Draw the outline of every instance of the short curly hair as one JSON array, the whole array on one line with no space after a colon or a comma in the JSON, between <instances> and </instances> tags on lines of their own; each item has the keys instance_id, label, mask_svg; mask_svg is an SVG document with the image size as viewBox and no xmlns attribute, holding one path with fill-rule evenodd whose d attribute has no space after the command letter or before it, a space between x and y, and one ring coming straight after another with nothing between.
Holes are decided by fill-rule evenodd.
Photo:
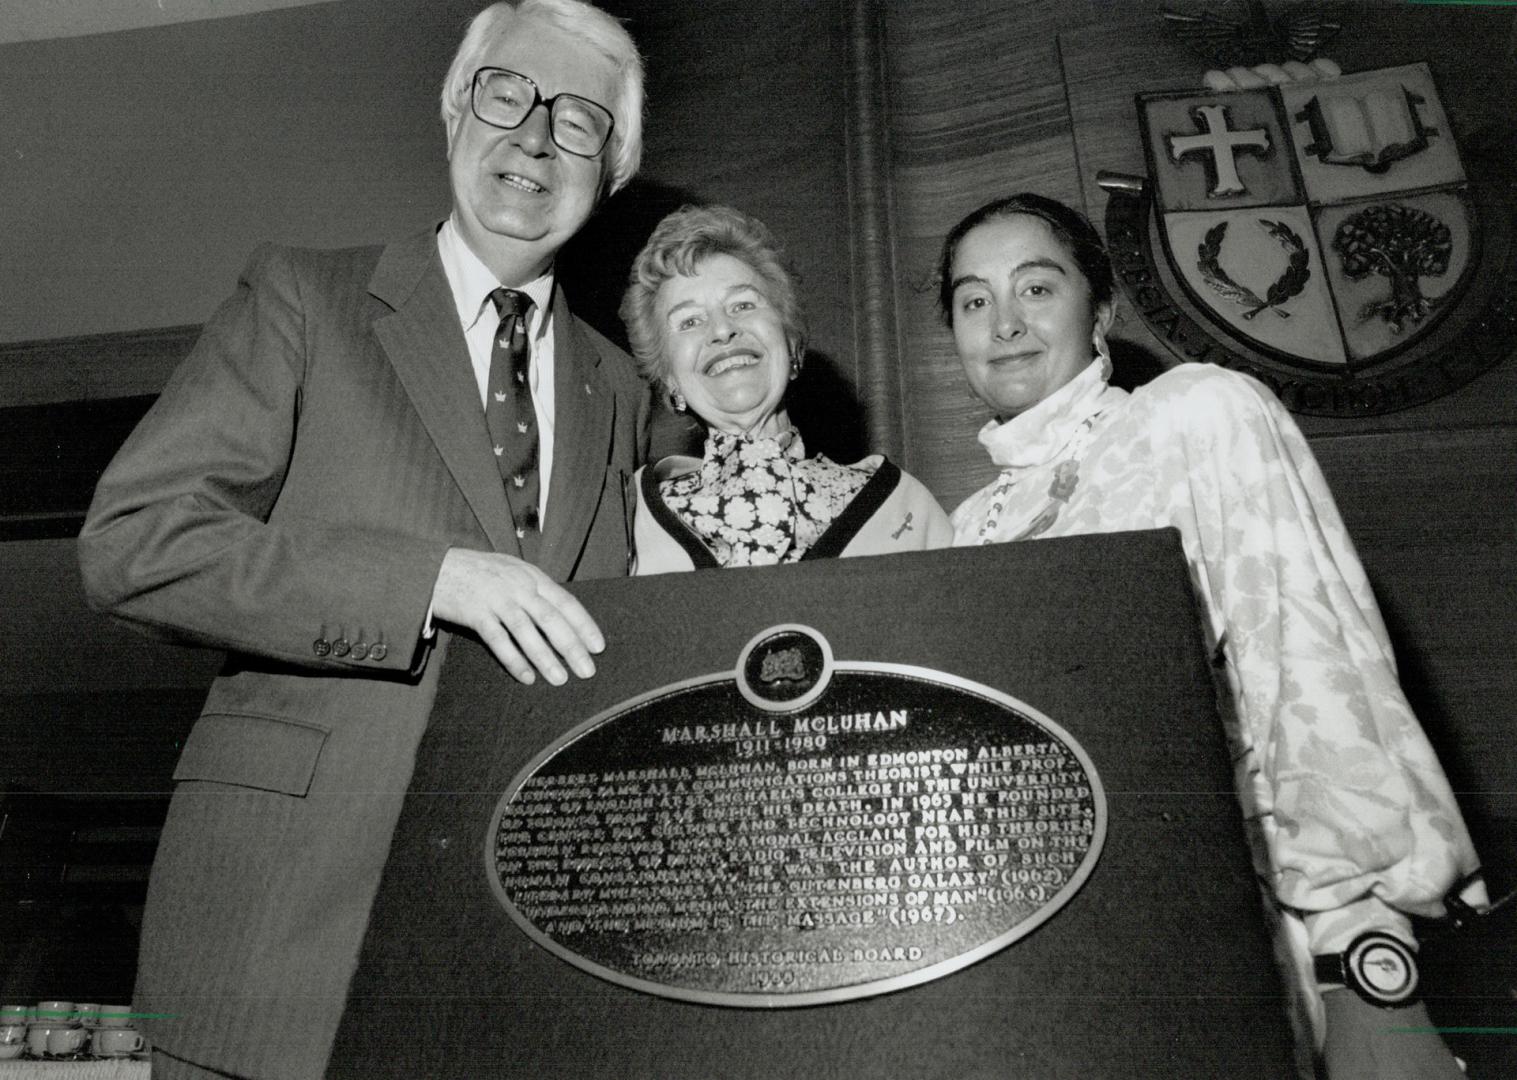
<instances>
[{"instance_id":1,"label":"short curly hair","mask_svg":"<svg viewBox=\"0 0 1517 1080\"><path fill-rule=\"evenodd\" d=\"M686 206L674 211L661 220L634 261L619 312L627 330L631 347L643 377L668 391L672 389L664 329L656 313L656 299L661 286L676 275L692 276L701 260L722 253L744 262L759 276L765 296L778 312L794 357L799 358L804 352L806 333L804 318L796 295L798 279L771 231L759 219L728 206Z\"/></svg>"}]
</instances>

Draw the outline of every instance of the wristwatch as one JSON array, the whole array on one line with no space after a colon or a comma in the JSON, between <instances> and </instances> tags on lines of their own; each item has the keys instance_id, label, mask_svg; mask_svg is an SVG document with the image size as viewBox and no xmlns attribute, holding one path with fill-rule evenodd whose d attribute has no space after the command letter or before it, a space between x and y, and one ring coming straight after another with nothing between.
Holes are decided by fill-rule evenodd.
<instances>
[{"instance_id":1,"label":"wristwatch","mask_svg":"<svg viewBox=\"0 0 1517 1080\"><path fill-rule=\"evenodd\" d=\"M1415 950L1394 936L1382 932L1372 931L1359 935L1343 953L1313 956L1317 982L1324 987L1347 986L1372 1005L1387 1009L1410 1005L1419 1000L1419 974Z\"/></svg>"}]
</instances>

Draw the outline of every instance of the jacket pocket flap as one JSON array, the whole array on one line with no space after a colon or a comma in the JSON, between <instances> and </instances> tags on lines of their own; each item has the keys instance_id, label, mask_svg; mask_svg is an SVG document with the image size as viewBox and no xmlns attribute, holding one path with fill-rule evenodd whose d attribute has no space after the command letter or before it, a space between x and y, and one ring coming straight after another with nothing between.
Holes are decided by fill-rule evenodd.
<instances>
[{"instance_id":1,"label":"jacket pocket flap","mask_svg":"<svg viewBox=\"0 0 1517 1080\"><path fill-rule=\"evenodd\" d=\"M209 714L201 716L189 735L173 775L174 780L207 780L300 796L308 792L319 755L329 732L325 729L304 723L256 715Z\"/></svg>"}]
</instances>

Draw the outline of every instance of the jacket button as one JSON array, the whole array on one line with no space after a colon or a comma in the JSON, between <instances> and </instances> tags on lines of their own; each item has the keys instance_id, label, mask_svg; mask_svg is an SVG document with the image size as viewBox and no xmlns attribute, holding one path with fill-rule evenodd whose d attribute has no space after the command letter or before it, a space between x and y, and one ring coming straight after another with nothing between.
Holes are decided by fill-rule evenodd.
<instances>
[{"instance_id":1,"label":"jacket button","mask_svg":"<svg viewBox=\"0 0 1517 1080\"><path fill-rule=\"evenodd\" d=\"M361 640L353 644L351 652L353 658L357 660L363 660L369 654L369 644Z\"/></svg>"},{"instance_id":2,"label":"jacket button","mask_svg":"<svg viewBox=\"0 0 1517 1080\"><path fill-rule=\"evenodd\" d=\"M331 643L323 638L317 638L313 644L313 651L317 657L326 657L331 653L332 649Z\"/></svg>"},{"instance_id":3,"label":"jacket button","mask_svg":"<svg viewBox=\"0 0 1517 1080\"><path fill-rule=\"evenodd\" d=\"M371 646L369 650L369 658L374 661L383 661L387 654L387 647L382 641Z\"/></svg>"},{"instance_id":4,"label":"jacket button","mask_svg":"<svg viewBox=\"0 0 1517 1080\"><path fill-rule=\"evenodd\" d=\"M346 657L351 650L351 644L344 638L338 638L332 644L332 650L334 656L341 657Z\"/></svg>"}]
</instances>

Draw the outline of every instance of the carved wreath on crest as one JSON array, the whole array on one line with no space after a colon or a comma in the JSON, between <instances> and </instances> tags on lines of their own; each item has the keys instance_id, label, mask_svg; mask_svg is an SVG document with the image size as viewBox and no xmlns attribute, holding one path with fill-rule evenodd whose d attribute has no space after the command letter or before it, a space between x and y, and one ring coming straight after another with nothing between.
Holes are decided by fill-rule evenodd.
<instances>
[{"instance_id":1,"label":"carved wreath on crest","mask_svg":"<svg viewBox=\"0 0 1517 1080\"><path fill-rule=\"evenodd\" d=\"M1309 254L1302 238L1284 222L1259 219L1259 223L1289 254L1288 265L1282 274L1271 284L1262 298L1250 289L1234 280L1220 264L1219 258L1229 223L1224 220L1208 230L1197 250L1197 267L1207 285L1222 297L1248 309L1240 317L1249 321L1263 310L1270 309L1282 318L1291 316L1282 306L1302 291L1310 278Z\"/></svg>"}]
</instances>

